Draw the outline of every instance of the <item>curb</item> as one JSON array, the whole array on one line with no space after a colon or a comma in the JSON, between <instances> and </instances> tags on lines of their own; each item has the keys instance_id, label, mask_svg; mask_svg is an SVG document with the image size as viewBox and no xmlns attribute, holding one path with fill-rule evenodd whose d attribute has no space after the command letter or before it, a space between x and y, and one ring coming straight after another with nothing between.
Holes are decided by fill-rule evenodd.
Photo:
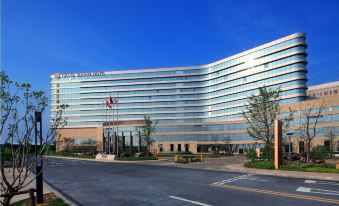
<instances>
[{"instance_id":1,"label":"curb","mask_svg":"<svg viewBox=\"0 0 339 206\"><path fill-rule=\"evenodd\" d=\"M85 158L68 157L54 156L47 156L45 157L52 158L66 159L79 160L91 161L95 161L102 162L100 161L107 162L111 162L113 161L105 160L107 161L103 160L100 160Z\"/></svg>"},{"instance_id":2,"label":"curb","mask_svg":"<svg viewBox=\"0 0 339 206\"><path fill-rule=\"evenodd\" d=\"M52 156L47 156L45 157L52 158L66 159L75 160L79 160L90 161L97 162L114 163L138 163L147 162L151 162L166 161L166 159L150 160L141 160L131 161L115 160L102 160L92 159L84 158L68 157Z\"/></svg>"}]
</instances>

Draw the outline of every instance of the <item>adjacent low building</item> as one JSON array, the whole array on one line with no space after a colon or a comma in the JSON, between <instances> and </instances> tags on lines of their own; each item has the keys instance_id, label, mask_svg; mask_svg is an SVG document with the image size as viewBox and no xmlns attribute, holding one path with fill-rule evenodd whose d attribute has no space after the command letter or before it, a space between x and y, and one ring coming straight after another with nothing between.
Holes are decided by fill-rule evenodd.
<instances>
[{"instance_id":1,"label":"adjacent low building","mask_svg":"<svg viewBox=\"0 0 339 206\"><path fill-rule=\"evenodd\" d=\"M115 152L114 137L117 133L126 144L138 145L138 131L143 124L144 115L150 116L152 120L157 122L156 133L152 137L156 140L152 148L158 152L175 152L180 151L207 152L213 149L213 145L224 144L227 137L235 152L243 153L247 149L258 143L246 133L246 126L241 114L244 109L248 96L258 93L258 88L264 85L272 89L280 88L282 92L280 103L284 105L294 105L293 107L303 104L307 98L307 67L306 37L305 33L296 33L274 41L209 64L198 66L152 69L128 70L71 74L55 74L51 76L51 118L55 115L56 111L61 104L69 105L65 112L68 123L64 128L57 129L58 137L65 137L74 139L74 144L80 145L89 141L98 143L100 150L107 152ZM338 102L333 89L331 93L333 100L331 110L335 118Z\"/></svg>"}]
</instances>

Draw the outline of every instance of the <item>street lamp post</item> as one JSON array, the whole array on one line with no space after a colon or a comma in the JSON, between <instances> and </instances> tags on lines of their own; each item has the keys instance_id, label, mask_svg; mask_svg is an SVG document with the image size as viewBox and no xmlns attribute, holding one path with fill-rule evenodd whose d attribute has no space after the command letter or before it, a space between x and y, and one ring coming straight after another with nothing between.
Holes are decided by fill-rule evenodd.
<instances>
[{"instance_id":1,"label":"street lamp post","mask_svg":"<svg viewBox=\"0 0 339 206\"><path fill-rule=\"evenodd\" d=\"M42 204L43 202L43 170L42 172L43 164L42 151L43 147L42 142L42 121L41 112L35 112L35 149L36 169L36 184L37 196L36 201L37 199L37 204ZM38 137L37 124L39 121L39 130L40 150L40 157L38 157L37 146L37 144L38 140L37 135ZM40 164L38 164L39 160L38 158L40 158Z\"/></svg>"},{"instance_id":2,"label":"street lamp post","mask_svg":"<svg viewBox=\"0 0 339 206\"><path fill-rule=\"evenodd\" d=\"M289 139L289 156L291 156L291 137L293 134L294 133L290 132L288 133L287 134L287 135Z\"/></svg>"}]
</instances>

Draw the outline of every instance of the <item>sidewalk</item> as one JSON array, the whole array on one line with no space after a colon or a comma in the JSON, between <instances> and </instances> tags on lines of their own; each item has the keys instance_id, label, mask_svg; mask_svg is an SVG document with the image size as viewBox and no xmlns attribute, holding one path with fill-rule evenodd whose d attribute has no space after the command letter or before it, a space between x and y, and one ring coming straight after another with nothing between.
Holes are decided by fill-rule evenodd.
<instances>
[{"instance_id":1,"label":"sidewalk","mask_svg":"<svg viewBox=\"0 0 339 206\"><path fill-rule=\"evenodd\" d=\"M182 164L178 164L174 163L174 159L169 157L167 162L164 161L156 164L155 162L151 163L145 163L148 164L166 166L171 166L183 168L198 169L221 171L235 172L256 174L261 175L266 175L286 177L299 178L320 180L339 181L339 174L331 173L304 172L297 171L275 170L261 169L249 168L245 168L243 165L246 160L244 156L231 156L227 157L211 158L206 158L204 162L200 163Z\"/></svg>"},{"instance_id":2,"label":"sidewalk","mask_svg":"<svg viewBox=\"0 0 339 206\"><path fill-rule=\"evenodd\" d=\"M14 196L11 201L11 203L14 203L19 201L25 199L29 198L29 194L27 193L28 194L23 194ZM54 192L45 184L42 184L44 185L43 190L43 194L46 194ZM23 190L30 188L36 188L36 183L34 179L28 186L23 189ZM29 180L33 179L31 178L33 177L29 177ZM35 194L36 196L36 193Z\"/></svg>"},{"instance_id":3,"label":"sidewalk","mask_svg":"<svg viewBox=\"0 0 339 206\"><path fill-rule=\"evenodd\" d=\"M250 168L246 168L241 164L231 164L226 166L229 170L234 171L245 173L249 173L263 175L279 176L286 177L300 178L309 179L322 180L339 181L339 174L332 173L328 173L308 172L293 171L279 170L258 169Z\"/></svg>"},{"instance_id":4,"label":"sidewalk","mask_svg":"<svg viewBox=\"0 0 339 206\"><path fill-rule=\"evenodd\" d=\"M34 179L31 183L30 181L34 178L33 174L30 174L26 180L27 183L30 182L27 186L22 189L23 190L29 189L32 188L36 188L36 183ZM23 194L14 196L11 200L11 204L12 203L25 199L29 198L29 194L27 193L28 194ZM43 193L45 194L53 192L46 184L44 184ZM12 176L8 176L7 179L11 184L12 181Z\"/></svg>"},{"instance_id":5,"label":"sidewalk","mask_svg":"<svg viewBox=\"0 0 339 206\"><path fill-rule=\"evenodd\" d=\"M45 182L43 184L43 194L53 193L58 197L64 200L64 202L68 203L70 205L76 205L61 194L52 188ZM31 181L35 177L33 173L31 173L26 180L27 183L30 182L27 186L22 189L23 190L24 190L32 188L36 188L36 182L35 180ZM29 198L29 194L27 193L25 194L17 195L12 198L11 200L11 204ZM10 183L12 180L11 176L8 176L7 179ZM36 196L36 192L34 195Z\"/></svg>"}]
</instances>

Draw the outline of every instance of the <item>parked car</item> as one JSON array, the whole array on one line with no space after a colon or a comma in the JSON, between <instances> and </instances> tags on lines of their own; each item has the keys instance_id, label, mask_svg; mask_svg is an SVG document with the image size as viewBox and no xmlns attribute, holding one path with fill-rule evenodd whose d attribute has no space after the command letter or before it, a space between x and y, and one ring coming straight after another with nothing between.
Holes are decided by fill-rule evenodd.
<instances>
[{"instance_id":1,"label":"parked car","mask_svg":"<svg viewBox=\"0 0 339 206\"><path fill-rule=\"evenodd\" d=\"M339 151L334 151L333 154L335 158L339 158Z\"/></svg>"}]
</instances>

